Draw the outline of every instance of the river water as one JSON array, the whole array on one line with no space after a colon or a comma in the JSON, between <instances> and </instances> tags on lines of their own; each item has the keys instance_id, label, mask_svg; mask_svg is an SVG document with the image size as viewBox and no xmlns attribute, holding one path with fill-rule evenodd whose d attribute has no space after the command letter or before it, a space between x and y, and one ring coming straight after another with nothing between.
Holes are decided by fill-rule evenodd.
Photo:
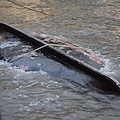
<instances>
[{"instance_id":1,"label":"river water","mask_svg":"<svg viewBox=\"0 0 120 120\"><path fill-rule=\"evenodd\" d=\"M28 0L14 0L15 4L7 0L0 0L0 22L5 22L29 34L35 34L39 35L41 34L59 38L79 45L88 48L93 51L100 57L104 60L106 64L104 68L101 69L101 72L114 77L120 82L120 16L120 0ZM112 94L107 94L76 86L66 81L59 79L53 77L42 71L34 72L26 72L12 67L7 63L1 60L0 63L0 110L4 120L87 120L102 120L100 119L109 120L120 120L120 105L119 107L120 100L120 96Z\"/></svg>"}]
</instances>

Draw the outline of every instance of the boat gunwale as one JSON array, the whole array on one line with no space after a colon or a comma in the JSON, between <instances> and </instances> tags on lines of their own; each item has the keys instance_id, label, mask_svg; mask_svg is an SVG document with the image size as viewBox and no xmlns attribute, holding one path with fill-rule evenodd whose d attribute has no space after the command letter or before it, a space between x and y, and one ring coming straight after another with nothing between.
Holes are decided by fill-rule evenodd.
<instances>
[{"instance_id":1,"label":"boat gunwale","mask_svg":"<svg viewBox=\"0 0 120 120\"><path fill-rule=\"evenodd\" d=\"M86 63L84 63L84 62L69 55L61 51L58 51L57 49L50 46L48 46L46 47L41 50L42 52L46 52L54 56L59 59L64 63L64 62L69 64L73 66L73 67L78 69L79 70L80 70L93 77L94 78L108 82L109 80L110 84L113 84L116 89L116 92L120 94L120 83L114 78L103 73L102 73L97 69ZM22 38L23 41L31 43L32 45L36 47L40 47L46 44L44 41L39 41L41 40L35 37L31 36L30 36L24 32L15 28L14 27L9 25L5 23L0 23L0 30L1 28L7 32L9 32L21 38Z\"/></svg>"}]
</instances>

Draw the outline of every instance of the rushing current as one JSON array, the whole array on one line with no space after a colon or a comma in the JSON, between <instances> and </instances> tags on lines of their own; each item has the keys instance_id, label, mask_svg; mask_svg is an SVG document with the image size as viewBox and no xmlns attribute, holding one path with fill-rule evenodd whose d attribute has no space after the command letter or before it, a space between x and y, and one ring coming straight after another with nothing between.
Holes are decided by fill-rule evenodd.
<instances>
[{"instance_id":1,"label":"rushing current","mask_svg":"<svg viewBox=\"0 0 120 120\"><path fill-rule=\"evenodd\" d=\"M99 70L102 72L110 76L115 77L120 83L120 16L120 0L0 0L0 22L4 22L9 24L27 33L27 34L44 35L62 39L63 40L70 42L89 49L93 51L97 55L105 62L105 67ZM71 83L62 79L56 78L50 75L43 71L39 71L33 72L32 71L26 72L23 70L13 67L8 63L6 61L0 60L0 111L4 120L102 120L120 120L120 105L119 107L120 99L120 95L110 94L100 92L78 86Z\"/></svg>"}]
</instances>

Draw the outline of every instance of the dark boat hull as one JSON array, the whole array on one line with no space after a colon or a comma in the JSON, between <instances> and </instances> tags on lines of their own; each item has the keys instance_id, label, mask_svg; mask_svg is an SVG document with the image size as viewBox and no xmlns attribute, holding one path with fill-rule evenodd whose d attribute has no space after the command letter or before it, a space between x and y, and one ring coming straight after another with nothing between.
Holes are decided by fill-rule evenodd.
<instances>
[{"instance_id":1,"label":"dark boat hull","mask_svg":"<svg viewBox=\"0 0 120 120\"><path fill-rule=\"evenodd\" d=\"M98 70L91 66L85 63L84 62L74 58L71 56L55 49L51 47L47 46L39 51L40 52L44 54L45 55L39 55L36 57L29 57L18 59L12 62L13 67L14 66L18 66L16 67L21 68L23 67L26 71L42 70L55 77L62 78L60 79L65 79L76 84L83 86L94 86L108 92L113 92L120 93L120 84L117 80L106 75L102 73ZM37 48L46 44L46 43L34 37L32 37L19 30L8 25L3 23L1 23L0 26L0 32L2 33L7 32L16 36L17 36L20 41L29 43L31 45L35 48ZM1 49L1 54L0 58L3 59L7 59L9 61L15 57L15 51L14 54L9 46L7 49ZM8 51L9 51L11 50L11 53L9 54L5 54L7 50ZM14 38L9 36L9 39L13 39L11 40L14 41ZM17 49L18 49L20 45L18 43L18 46L14 48ZM7 39L7 38L6 34L3 38L3 39ZM29 51L33 49L34 48L30 49ZM19 54L17 53L16 53L17 55ZM1 38L2 40L2 35ZM15 50L18 51L20 50Z\"/></svg>"}]
</instances>

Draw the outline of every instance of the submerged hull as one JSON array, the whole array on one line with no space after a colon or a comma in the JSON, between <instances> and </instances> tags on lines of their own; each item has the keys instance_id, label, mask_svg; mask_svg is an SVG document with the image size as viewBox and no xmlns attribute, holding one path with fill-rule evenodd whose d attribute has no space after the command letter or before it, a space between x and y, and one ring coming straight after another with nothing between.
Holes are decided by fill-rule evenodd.
<instances>
[{"instance_id":1,"label":"submerged hull","mask_svg":"<svg viewBox=\"0 0 120 120\"><path fill-rule=\"evenodd\" d=\"M117 80L106 75L100 72L99 70L85 62L80 60L54 48L50 46L47 46L41 49L36 52L32 52L32 54L26 54L26 56L16 58L16 56L33 51L33 49L34 49L38 48L47 44L42 39L42 38L37 39L39 38L32 37L19 30L1 22L0 27L0 40L1 44L0 53L0 58L12 63L13 64L10 65L15 66L19 69L23 69L26 71L36 71L41 70L55 77L57 77L64 80L67 80L75 84L83 87L98 88L105 91L110 92L120 93L120 84Z\"/></svg>"}]
</instances>

